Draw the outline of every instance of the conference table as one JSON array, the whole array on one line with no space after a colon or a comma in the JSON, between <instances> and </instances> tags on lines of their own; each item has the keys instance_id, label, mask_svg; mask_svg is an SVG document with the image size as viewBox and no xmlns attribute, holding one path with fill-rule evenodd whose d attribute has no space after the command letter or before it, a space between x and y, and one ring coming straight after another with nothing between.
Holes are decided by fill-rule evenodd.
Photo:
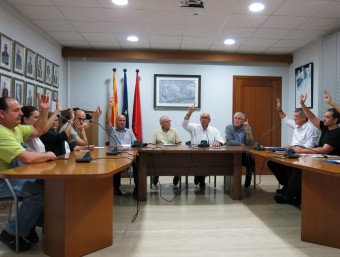
<instances>
[{"instance_id":1,"label":"conference table","mask_svg":"<svg viewBox=\"0 0 340 257\"><path fill-rule=\"evenodd\" d=\"M89 163L76 163L74 158L83 156L85 152L71 152L69 160L59 160L36 164L30 164L0 172L0 177L10 179L29 178L44 179L45 200L44 205L44 253L53 257L79 257L112 245L113 237L113 183L112 176L117 173L124 170L130 166L137 153L137 150L127 151L115 156L106 156L107 149L96 149L91 151L92 161Z\"/></svg>"},{"instance_id":2,"label":"conference table","mask_svg":"<svg viewBox=\"0 0 340 257\"><path fill-rule=\"evenodd\" d=\"M238 200L242 199L241 170L242 154L246 152L246 147L240 146L206 147L206 148L194 146L180 145L170 146L150 145L147 147L139 148L138 152L139 158L138 181L138 197L139 201L147 201L147 176L200 176L221 175L226 177L224 183L229 185L227 192L233 200Z\"/></svg>"},{"instance_id":3,"label":"conference table","mask_svg":"<svg viewBox=\"0 0 340 257\"><path fill-rule=\"evenodd\" d=\"M246 151L254 155L265 157L267 161L270 160L291 167L302 169L302 188L301 221L301 240L304 241L333 247L340 248L340 224L339 220L340 216L340 166L336 164L332 164L325 162L325 158L315 158L306 156L302 156L297 159L288 159L268 151L261 151L250 149Z\"/></svg>"}]
</instances>

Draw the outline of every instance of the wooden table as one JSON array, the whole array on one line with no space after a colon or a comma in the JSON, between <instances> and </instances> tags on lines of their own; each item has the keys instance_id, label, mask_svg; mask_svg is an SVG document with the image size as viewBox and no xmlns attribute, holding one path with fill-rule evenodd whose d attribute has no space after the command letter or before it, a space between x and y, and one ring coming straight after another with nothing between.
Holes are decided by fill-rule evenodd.
<instances>
[{"instance_id":1,"label":"wooden table","mask_svg":"<svg viewBox=\"0 0 340 257\"><path fill-rule=\"evenodd\" d=\"M13 179L20 178L31 178L44 179L45 183L44 228L44 250L45 254L55 257L79 257L112 245L113 235L113 183L112 176L116 173L125 169L130 166L137 151L131 151L115 156L106 156L106 149L96 149L91 152L93 160L89 163L76 163L74 158L83 156L85 152L77 152L71 153L70 160L60 160L36 164L25 165L17 168L1 172L0 175L3 178ZM107 159L99 159L103 157Z\"/></svg>"},{"instance_id":2,"label":"wooden table","mask_svg":"<svg viewBox=\"0 0 340 257\"><path fill-rule=\"evenodd\" d=\"M226 180L230 187L228 192L234 200L239 200L242 198L241 175L241 169L242 153L245 153L245 147L239 146L216 148L205 148L189 147L185 145L178 146L150 146L139 149L139 166L138 179L139 183L138 190L138 197L140 201L147 201L147 176L198 176L221 175L226 176Z\"/></svg>"},{"instance_id":3,"label":"wooden table","mask_svg":"<svg viewBox=\"0 0 340 257\"><path fill-rule=\"evenodd\" d=\"M289 159L275 158L273 154L266 151L249 150L249 152L256 155L267 156L268 160L283 164L287 166L298 168L302 170L302 194L301 217L301 239L304 241L333 247L340 248L340 224L339 220L340 216L340 165L331 164L324 162L325 158L300 157L299 159Z\"/></svg>"}]
</instances>

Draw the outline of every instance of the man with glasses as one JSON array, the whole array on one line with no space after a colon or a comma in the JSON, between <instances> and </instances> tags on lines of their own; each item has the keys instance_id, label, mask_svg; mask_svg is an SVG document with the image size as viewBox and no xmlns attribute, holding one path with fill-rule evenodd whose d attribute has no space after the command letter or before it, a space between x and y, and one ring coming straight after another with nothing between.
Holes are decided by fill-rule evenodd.
<instances>
[{"instance_id":1,"label":"man with glasses","mask_svg":"<svg viewBox=\"0 0 340 257\"><path fill-rule=\"evenodd\" d=\"M288 149L297 146L301 146L305 148L311 148L315 146L317 142L317 130L315 126L309 121L302 109L296 109L294 113L294 119L289 119L286 115L282 110L280 100L278 97L276 100L276 108L281 119L287 126L294 129L293 137L290 145L286 145L283 147ZM299 205L301 200L301 192L295 191L298 187L291 182L290 184L289 181L297 181L298 184L301 179L299 178L294 178L295 176L299 176L299 172L295 172L292 168L270 161L266 164L273 173L277 179L280 184L283 185L283 188L277 190L278 195L274 196L275 201L278 203L291 203L293 200L293 204Z\"/></svg>"},{"instance_id":2,"label":"man with glasses","mask_svg":"<svg viewBox=\"0 0 340 257\"><path fill-rule=\"evenodd\" d=\"M223 145L224 141L219 132L215 127L209 126L211 120L209 114L205 112L200 115L200 124L193 123L189 123L189 119L196 108L194 104L188 108L188 113L186 114L182 123L183 128L191 134L191 145L197 145L201 143L201 141L206 141L209 145L217 147ZM195 185L200 185L200 187L205 187L205 176L195 176L194 181Z\"/></svg>"},{"instance_id":3,"label":"man with glasses","mask_svg":"<svg viewBox=\"0 0 340 257\"><path fill-rule=\"evenodd\" d=\"M251 127L249 125L248 120L245 120L245 114L241 112L235 112L233 120L233 124L228 125L226 128L226 144L230 146L252 146L254 143L254 139L253 139ZM254 157L248 153L244 153L242 156L242 166L246 167L246 171L245 188L249 188L251 181L251 173L254 172L255 164Z\"/></svg>"},{"instance_id":4,"label":"man with glasses","mask_svg":"<svg viewBox=\"0 0 340 257\"><path fill-rule=\"evenodd\" d=\"M89 147L91 151L94 147L93 145L89 145L88 142L85 130L91 126L92 122L87 122L85 123L86 118L86 114L85 113L82 109L78 108L73 108L74 114L74 119L72 129L67 142L76 146L82 146ZM95 123L99 121L98 120L102 112L102 109L99 105L96 110L96 114L94 115L93 120ZM66 123L60 130L60 132L64 131L66 128L68 124Z\"/></svg>"},{"instance_id":5,"label":"man with glasses","mask_svg":"<svg viewBox=\"0 0 340 257\"><path fill-rule=\"evenodd\" d=\"M180 136L176 129L172 128L171 127L171 121L169 117L167 116L161 116L159 122L160 122L161 128L157 129L153 134L151 138L149 143L152 144L156 145L158 144L162 145L167 144L181 144L181 141ZM173 182L174 186L177 186L180 177L176 176L173 178ZM153 179L153 183L155 186L157 185L159 180L159 176L154 176Z\"/></svg>"}]
</instances>

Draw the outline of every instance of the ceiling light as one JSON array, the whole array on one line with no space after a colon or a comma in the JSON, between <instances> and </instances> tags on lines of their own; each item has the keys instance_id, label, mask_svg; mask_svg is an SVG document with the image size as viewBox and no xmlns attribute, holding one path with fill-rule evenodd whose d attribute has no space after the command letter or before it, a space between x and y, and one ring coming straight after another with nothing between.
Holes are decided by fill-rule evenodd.
<instances>
[{"instance_id":1,"label":"ceiling light","mask_svg":"<svg viewBox=\"0 0 340 257\"><path fill-rule=\"evenodd\" d=\"M128 4L128 0L112 0L112 3L116 5L123 6Z\"/></svg>"},{"instance_id":2,"label":"ceiling light","mask_svg":"<svg viewBox=\"0 0 340 257\"><path fill-rule=\"evenodd\" d=\"M249 10L252 12L258 12L262 11L265 7L262 3L254 3L249 6Z\"/></svg>"},{"instance_id":3,"label":"ceiling light","mask_svg":"<svg viewBox=\"0 0 340 257\"><path fill-rule=\"evenodd\" d=\"M128 41L133 42L137 42L139 40L137 36L128 36L127 39Z\"/></svg>"},{"instance_id":4,"label":"ceiling light","mask_svg":"<svg viewBox=\"0 0 340 257\"><path fill-rule=\"evenodd\" d=\"M235 44L235 40L233 39L226 39L224 42L225 45L231 45Z\"/></svg>"}]
</instances>

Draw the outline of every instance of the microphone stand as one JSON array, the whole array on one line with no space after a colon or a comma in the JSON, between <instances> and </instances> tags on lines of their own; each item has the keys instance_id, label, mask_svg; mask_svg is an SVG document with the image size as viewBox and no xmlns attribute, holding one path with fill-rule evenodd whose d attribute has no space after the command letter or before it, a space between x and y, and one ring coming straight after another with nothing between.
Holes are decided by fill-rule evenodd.
<instances>
[{"instance_id":1,"label":"microphone stand","mask_svg":"<svg viewBox=\"0 0 340 257\"><path fill-rule=\"evenodd\" d=\"M281 122L277 124L265 132L261 137L259 141L263 139L266 135L274 129L280 126L281 126ZM257 142L256 141L254 148L256 150L265 150L265 147L264 147Z\"/></svg>"}]
</instances>

